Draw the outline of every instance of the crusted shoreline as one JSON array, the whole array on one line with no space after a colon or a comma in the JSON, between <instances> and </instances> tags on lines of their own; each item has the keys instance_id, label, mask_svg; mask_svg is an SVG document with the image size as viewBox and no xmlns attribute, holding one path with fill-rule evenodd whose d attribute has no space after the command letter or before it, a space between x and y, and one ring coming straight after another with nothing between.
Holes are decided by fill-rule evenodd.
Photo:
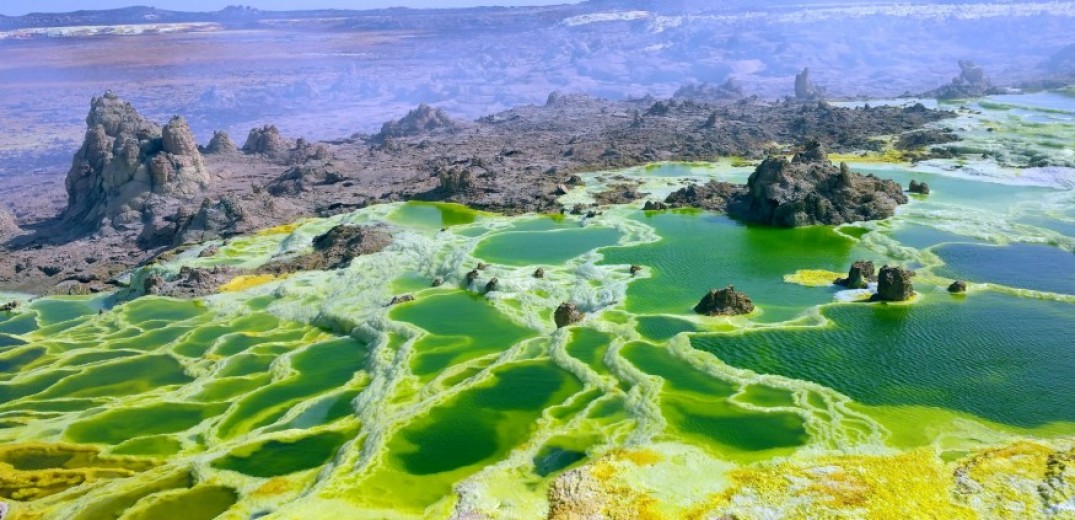
<instances>
[{"instance_id":1,"label":"crusted shoreline","mask_svg":"<svg viewBox=\"0 0 1075 520\"><path fill-rule=\"evenodd\" d=\"M109 92L91 102L86 140L74 159L67 181L69 205L60 215L39 214L23 229L8 227L3 234L0 290L45 294L79 294L107 290L116 275L183 244L237 235L311 216L329 216L374 204L410 200L448 201L506 214L563 212L556 199L564 186L578 182L577 173L636 166L661 161L704 161L727 157L758 158L801 142L815 141L832 150L845 152L871 148L874 136L907 134L953 114L920 106L843 108L815 100L762 101L756 98L721 104L678 99L613 101L553 93L543 106L524 106L471 121L456 121L440 110L421 105L405 117L385 124L379 133L320 143L282 136L274 126L253 129L241 148L221 132L205 147L197 147L182 117L160 125L141 116L133 106Z\"/></svg>"}]
</instances>

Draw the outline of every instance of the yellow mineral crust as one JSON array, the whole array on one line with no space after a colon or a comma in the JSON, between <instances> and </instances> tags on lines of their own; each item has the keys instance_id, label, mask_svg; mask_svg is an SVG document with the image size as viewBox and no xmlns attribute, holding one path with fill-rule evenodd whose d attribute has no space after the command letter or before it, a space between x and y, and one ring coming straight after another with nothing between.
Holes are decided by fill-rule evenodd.
<instances>
[{"instance_id":1,"label":"yellow mineral crust","mask_svg":"<svg viewBox=\"0 0 1075 520\"><path fill-rule=\"evenodd\" d=\"M241 275L234 278L220 287L218 291L225 292L239 292L275 281L282 278L275 275L269 274L261 274L259 275Z\"/></svg>"},{"instance_id":2,"label":"yellow mineral crust","mask_svg":"<svg viewBox=\"0 0 1075 520\"><path fill-rule=\"evenodd\" d=\"M787 283L791 283L811 287L822 287L832 285L835 280L846 275L826 270L808 269L799 270L792 274L785 275L783 279Z\"/></svg>"},{"instance_id":3,"label":"yellow mineral crust","mask_svg":"<svg viewBox=\"0 0 1075 520\"><path fill-rule=\"evenodd\" d=\"M85 483L108 479L130 477L155 466L154 462L136 459L100 457L98 452L94 447L64 444L21 443L0 446L0 498L21 501L32 501L55 494Z\"/></svg>"},{"instance_id":4,"label":"yellow mineral crust","mask_svg":"<svg viewBox=\"0 0 1075 520\"><path fill-rule=\"evenodd\" d=\"M736 519L774 518L787 519L906 519L911 518L974 519L1075 518L1075 449L1063 441L1040 442L1020 441L1003 447L978 451L954 462L946 463L935 448L921 448L895 455L833 455L790 459L735 468L723 475L718 470L712 477L714 481L729 480L722 490L705 495L693 495L694 505L669 504L667 491L638 484L637 471L668 471L660 461L647 466L632 466L639 450L617 452L563 475L549 487L549 520L569 520L589 518ZM704 463L695 458L674 460L673 464L691 465Z\"/></svg>"}]
</instances>

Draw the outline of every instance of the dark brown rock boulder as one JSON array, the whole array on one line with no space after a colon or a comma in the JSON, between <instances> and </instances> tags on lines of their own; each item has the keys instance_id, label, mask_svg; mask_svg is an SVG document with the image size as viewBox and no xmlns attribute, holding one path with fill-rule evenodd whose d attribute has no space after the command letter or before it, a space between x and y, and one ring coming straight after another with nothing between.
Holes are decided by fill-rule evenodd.
<instances>
[{"instance_id":1,"label":"dark brown rock boulder","mask_svg":"<svg viewBox=\"0 0 1075 520\"><path fill-rule=\"evenodd\" d=\"M900 268L901 267L891 267L886 265L881 268L878 275L878 280L877 293L873 298L874 301L898 302L910 300L915 294L911 280L915 274L913 271Z\"/></svg>"},{"instance_id":2,"label":"dark brown rock boulder","mask_svg":"<svg viewBox=\"0 0 1075 520\"><path fill-rule=\"evenodd\" d=\"M19 301L10 301L1 305L0 306L0 312L9 313L16 309L19 305Z\"/></svg>"},{"instance_id":3,"label":"dark brown rock boulder","mask_svg":"<svg viewBox=\"0 0 1075 520\"><path fill-rule=\"evenodd\" d=\"M563 328L579 322L583 319L584 314L579 311L575 304L564 302L554 311L554 320L557 328Z\"/></svg>"},{"instance_id":4,"label":"dark brown rock boulder","mask_svg":"<svg viewBox=\"0 0 1075 520\"><path fill-rule=\"evenodd\" d=\"M631 265L629 271L632 276L634 276L638 273L642 271L642 267L638 265Z\"/></svg>"},{"instance_id":5,"label":"dark brown rock boulder","mask_svg":"<svg viewBox=\"0 0 1075 520\"><path fill-rule=\"evenodd\" d=\"M392 306L397 305L402 303L411 302L415 301L415 297L409 293L404 295L400 295L394 296L390 302L389 302L388 306Z\"/></svg>"},{"instance_id":6,"label":"dark brown rock boulder","mask_svg":"<svg viewBox=\"0 0 1075 520\"><path fill-rule=\"evenodd\" d=\"M476 269L470 271L466 274L465 278L468 284L474 282L480 275L479 271Z\"/></svg>"},{"instance_id":7,"label":"dark brown rock boulder","mask_svg":"<svg viewBox=\"0 0 1075 520\"><path fill-rule=\"evenodd\" d=\"M539 268L534 272L533 277L539 279L540 279L544 278L545 274L545 270L543 268Z\"/></svg>"},{"instance_id":8,"label":"dark brown rock boulder","mask_svg":"<svg viewBox=\"0 0 1075 520\"><path fill-rule=\"evenodd\" d=\"M930 188L927 182L919 182L915 180L911 180L909 184L909 192L917 194L926 195L930 195Z\"/></svg>"},{"instance_id":9,"label":"dark brown rock boulder","mask_svg":"<svg viewBox=\"0 0 1075 520\"><path fill-rule=\"evenodd\" d=\"M876 281L876 274L873 262L867 261L857 261L852 264L847 278L841 278L834 281L836 285L844 286L850 289L863 289L867 288L869 282Z\"/></svg>"},{"instance_id":10,"label":"dark brown rock boulder","mask_svg":"<svg viewBox=\"0 0 1075 520\"><path fill-rule=\"evenodd\" d=\"M967 286L966 282L957 280L952 283L948 288L948 292L955 294L959 294L967 292Z\"/></svg>"},{"instance_id":11,"label":"dark brown rock boulder","mask_svg":"<svg viewBox=\"0 0 1075 520\"><path fill-rule=\"evenodd\" d=\"M670 207L690 207L719 212L727 212L729 201L736 197L741 197L746 192L744 187L717 181L711 181L703 185L692 184L674 192L667 197L664 202Z\"/></svg>"},{"instance_id":12,"label":"dark brown rock boulder","mask_svg":"<svg viewBox=\"0 0 1075 520\"><path fill-rule=\"evenodd\" d=\"M735 291L734 286L730 285L723 289L711 289L694 308L695 312L709 316L730 316L747 314L753 311L755 307L748 295Z\"/></svg>"},{"instance_id":13,"label":"dark brown rock boulder","mask_svg":"<svg viewBox=\"0 0 1075 520\"><path fill-rule=\"evenodd\" d=\"M313 252L293 259L273 261L256 270L260 274L281 274L299 271L340 269L348 267L354 258L382 251L391 244L393 239L390 229L385 226L363 226L339 225L313 240Z\"/></svg>"},{"instance_id":14,"label":"dark brown rock boulder","mask_svg":"<svg viewBox=\"0 0 1075 520\"><path fill-rule=\"evenodd\" d=\"M494 278L490 279L486 285L485 289L486 293L495 291L499 289L499 282L498 278L494 277Z\"/></svg>"}]
</instances>

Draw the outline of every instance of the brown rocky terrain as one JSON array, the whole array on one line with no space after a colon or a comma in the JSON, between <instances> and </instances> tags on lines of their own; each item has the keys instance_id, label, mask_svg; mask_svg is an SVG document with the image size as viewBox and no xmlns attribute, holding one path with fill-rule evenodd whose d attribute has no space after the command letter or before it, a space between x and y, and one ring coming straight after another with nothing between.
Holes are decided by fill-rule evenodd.
<instances>
[{"instance_id":1,"label":"brown rocky terrain","mask_svg":"<svg viewBox=\"0 0 1075 520\"><path fill-rule=\"evenodd\" d=\"M819 143L789 162L768 158L749 187L725 187L743 200L723 208L753 220L786 226L886 217L902 195L877 179L852 175L849 189L836 185L849 178L825 160L821 145L844 152L867 147L873 135L899 135L950 115L920 107L837 108L820 102L766 102L751 98L728 104L646 98L614 102L580 95L552 94L543 106L524 106L469 122L453 120L441 111L422 106L398 121L386 123L380 133L318 143L285 137L272 125L253 129L240 150L225 134L216 134L206 148L198 149L182 117L161 126L141 116L132 106L109 93L93 100L87 122L87 133L66 180L69 203L61 215L37 214L19 231L6 231L0 273L0 288L35 292L100 291L119 272L180 244L231 236L309 216L333 215L377 203L414 199L451 201L506 214L562 211L555 199L564 186L579 183L576 173L640 165L662 160L710 160L724 156L760 157L764 149L811 139ZM821 200L795 198L826 182ZM867 201L861 198L874 191L883 195Z\"/></svg>"}]
</instances>

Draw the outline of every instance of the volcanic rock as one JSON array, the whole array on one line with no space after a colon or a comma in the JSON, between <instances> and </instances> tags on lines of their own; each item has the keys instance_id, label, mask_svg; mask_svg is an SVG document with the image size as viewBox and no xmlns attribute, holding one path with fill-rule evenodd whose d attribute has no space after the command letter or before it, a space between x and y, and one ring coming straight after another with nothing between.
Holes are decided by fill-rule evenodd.
<instances>
[{"instance_id":1,"label":"volcanic rock","mask_svg":"<svg viewBox=\"0 0 1075 520\"><path fill-rule=\"evenodd\" d=\"M924 93L922 97L932 97L942 100L972 98L1002 93L1004 90L993 86L985 75L984 70L968 60L959 60L958 64L960 68L960 75L956 77L949 83L937 89Z\"/></svg>"},{"instance_id":2,"label":"volcanic rock","mask_svg":"<svg viewBox=\"0 0 1075 520\"><path fill-rule=\"evenodd\" d=\"M694 308L695 312L709 316L730 316L747 314L753 311L755 307L749 297L743 293L737 292L731 284L723 289L711 289Z\"/></svg>"},{"instance_id":3,"label":"volcanic rock","mask_svg":"<svg viewBox=\"0 0 1075 520\"><path fill-rule=\"evenodd\" d=\"M216 154L223 154L234 153L238 151L238 147L237 146L230 137L228 133L224 131L216 131L205 148L205 153Z\"/></svg>"},{"instance_id":4,"label":"volcanic rock","mask_svg":"<svg viewBox=\"0 0 1075 520\"><path fill-rule=\"evenodd\" d=\"M292 167L268 184L267 191L274 196L295 195L309 191L316 185L332 185L343 181L344 177L331 163L313 162Z\"/></svg>"},{"instance_id":5,"label":"volcanic rock","mask_svg":"<svg viewBox=\"0 0 1075 520\"><path fill-rule=\"evenodd\" d=\"M468 284L474 282L481 275L477 269L473 269L467 273L465 277Z\"/></svg>"},{"instance_id":6,"label":"volcanic rock","mask_svg":"<svg viewBox=\"0 0 1075 520\"><path fill-rule=\"evenodd\" d=\"M952 283L948 288L948 292L955 294L964 293L967 291L967 286L966 282L957 280Z\"/></svg>"},{"instance_id":7,"label":"volcanic rock","mask_svg":"<svg viewBox=\"0 0 1075 520\"><path fill-rule=\"evenodd\" d=\"M913 271L903 269L899 267L891 267L886 265L881 268L878 275L877 294L871 299L878 301L899 302L908 300L915 294L911 280L915 274Z\"/></svg>"},{"instance_id":8,"label":"volcanic rock","mask_svg":"<svg viewBox=\"0 0 1075 520\"><path fill-rule=\"evenodd\" d=\"M642 267L638 265L631 265L629 271L632 276L633 276L642 271Z\"/></svg>"},{"instance_id":9,"label":"volcanic rock","mask_svg":"<svg viewBox=\"0 0 1075 520\"><path fill-rule=\"evenodd\" d=\"M924 182L919 182L915 180L911 180L909 184L909 192L924 195L930 195L930 189L928 183Z\"/></svg>"},{"instance_id":10,"label":"volcanic rock","mask_svg":"<svg viewBox=\"0 0 1075 520\"><path fill-rule=\"evenodd\" d=\"M811 81L809 68L804 68L801 73L797 74L795 78L795 96L797 100L806 101L818 101L824 98L825 92L823 88L817 86Z\"/></svg>"},{"instance_id":11,"label":"volcanic rock","mask_svg":"<svg viewBox=\"0 0 1075 520\"><path fill-rule=\"evenodd\" d=\"M262 266L256 272L260 274L282 274L300 271L341 269L348 267L355 257L381 252L392 243L393 238L387 226L363 226L339 225L313 240L313 252L291 259L273 261Z\"/></svg>"},{"instance_id":12,"label":"volcanic rock","mask_svg":"<svg viewBox=\"0 0 1075 520\"><path fill-rule=\"evenodd\" d=\"M575 304L564 302L554 311L554 320L557 328L563 328L579 322L583 319L584 314L579 311Z\"/></svg>"},{"instance_id":13,"label":"volcanic rock","mask_svg":"<svg viewBox=\"0 0 1075 520\"><path fill-rule=\"evenodd\" d=\"M435 109L425 104L420 104L417 108L411 111L401 119L384 123L377 137L381 140L387 138L417 135L440 129L456 129L459 125L454 121L441 109Z\"/></svg>"},{"instance_id":14,"label":"volcanic rock","mask_svg":"<svg viewBox=\"0 0 1075 520\"><path fill-rule=\"evenodd\" d=\"M594 198L597 204L602 205L625 204L644 198L648 193L639 192L636 184L621 183L610 186L604 191L595 194Z\"/></svg>"},{"instance_id":15,"label":"volcanic rock","mask_svg":"<svg viewBox=\"0 0 1075 520\"><path fill-rule=\"evenodd\" d=\"M400 295L394 296L390 302L389 302L388 306L393 306L402 303L410 302L415 301L415 297L409 293L404 295Z\"/></svg>"},{"instance_id":16,"label":"volcanic rock","mask_svg":"<svg viewBox=\"0 0 1075 520\"><path fill-rule=\"evenodd\" d=\"M153 274L144 279L142 286L144 294L149 295L158 294L165 284L164 279L159 275Z\"/></svg>"},{"instance_id":17,"label":"volcanic rock","mask_svg":"<svg viewBox=\"0 0 1075 520\"><path fill-rule=\"evenodd\" d=\"M242 151L248 154L260 154L272 157L280 157L287 154L291 148L291 143L280 135L279 131L275 125L267 125L263 127L251 129L243 146Z\"/></svg>"},{"instance_id":18,"label":"volcanic rock","mask_svg":"<svg viewBox=\"0 0 1075 520\"><path fill-rule=\"evenodd\" d=\"M498 290L499 286L499 279L495 277L488 281L485 287L485 292L492 292Z\"/></svg>"},{"instance_id":19,"label":"volcanic rock","mask_svg":"<svg viewBox=\"0 0 1075 520\"><path fill-rule=\"evenodd\" d=\"M660 211L668 209L668 205L666 203L658 201L646 201L643 207L643 211Z\"/></svg>"},{"instance_id":20,"label":"volcanic rock","mask_svg":"<svg viewBox=\"0 0 1075 520\"><path fill-rule=\"evenodd\" d=\"M534 272L533 277L536 278L540 279L544 278L545 274L545 270L543 268L539 268Z\"/></svg>"},{"instance_id":21,"label":"volcanic rock","mask_svg":"<svg viewBox=\"0 0 1075 520\"><path fill-rule=\"evenodd\" d=\"M710 181L704 185L692 184L674 192L665 199L665 203L670 207L690 207L719 212L727 212L730 200L737 196L741 197L745 191L743 187L724 182Z\"/></svg>"},{"instance_id":22,"label":"volcanic rock","mask_svg":"<svg viewBox=\"0 0 1075 520\"><path fill-rule=\"evenodd\" d=\"M10 312L16 309L19 305L19 301L10 301L1 305L0 306L0 312Z\"/></svg>"},{"instance_id":23,"label":"volcanic rock","mask_svg":"<svg viewBox=\"0 0 1075 520\"><path fill-rule=\"evenodd\" d=\"M834 281L834 284L844 286L850 289L864 289L868 287L868 283L876 280L875 265L870 261L857 261L852 264L847 278L841 278Z\"/></svg>"},{"instance_id":24,"label":"volcanic rock","mask_svg":"<svg viewBox=\"0 0 1075 520\"><path fill-rule=\"evenodd\" d=\"M106 92L103 96L93 99L87 119L88 130L65 181L69 202L63 213L63 220L79 231L94 231L104 224L119 229L140 227L147 218L144 210L151 195L173 198L188 198L196 195L208 186L210 178L189 126L183 118L177 116L162 128L141 116L133 107L111 92Z\"/></svg>"}]
</instances>

